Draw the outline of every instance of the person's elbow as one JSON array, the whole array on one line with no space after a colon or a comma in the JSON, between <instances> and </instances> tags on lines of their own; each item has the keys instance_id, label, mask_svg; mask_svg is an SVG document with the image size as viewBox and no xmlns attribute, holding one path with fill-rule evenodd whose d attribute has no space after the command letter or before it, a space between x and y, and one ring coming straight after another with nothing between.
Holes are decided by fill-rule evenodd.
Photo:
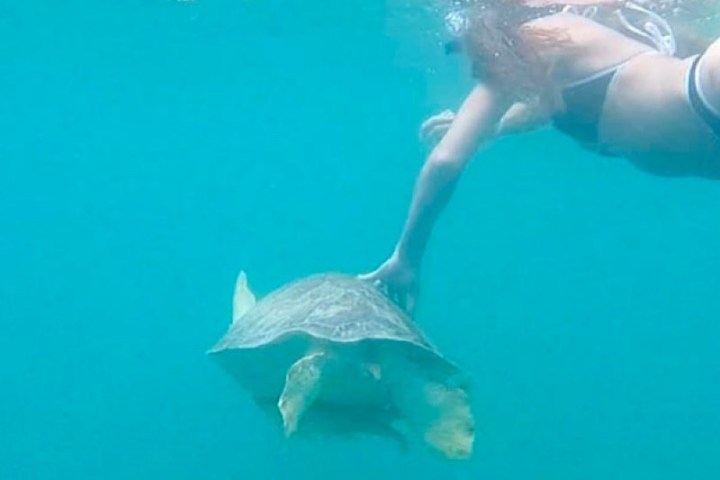
<instances>
[{"instance_id":1,"label":"person's elbow","mask_svg":"<svg viewBox=\"0 0 720 480\"><path fill-rule=\"evenodd\" d=\"M433 170L437 171L449 176L459 176L465 168L467 161L467 159L462 156L440 150L436 150L427 158L427 166Z\"/></svg>"}]
</instances>

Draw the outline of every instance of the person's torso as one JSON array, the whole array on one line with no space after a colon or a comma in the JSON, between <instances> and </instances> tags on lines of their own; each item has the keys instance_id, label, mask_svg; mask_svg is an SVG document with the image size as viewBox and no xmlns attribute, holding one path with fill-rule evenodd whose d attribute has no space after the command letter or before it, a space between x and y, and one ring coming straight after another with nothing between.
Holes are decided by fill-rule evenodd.
<instances>
[{"instance_id":1,"label":"person's torso","mask_svg":"<svg viewBox=\"0 0 720 480\"><path fill-rule=\"evenodd\" d=\"M529 27L551 32L558 40L553 44L537 46L541 61L547 64L550 77L557 89L559 100L554 117L556 126L589 148L606 154L625 157L645 170L664 175L685 175L720 176L720 141L691 108L687 96L687 76L691 61L664 55L647 45L581 16L563 13L534 20L525 24Z\"/></svg>"}]
</instances>

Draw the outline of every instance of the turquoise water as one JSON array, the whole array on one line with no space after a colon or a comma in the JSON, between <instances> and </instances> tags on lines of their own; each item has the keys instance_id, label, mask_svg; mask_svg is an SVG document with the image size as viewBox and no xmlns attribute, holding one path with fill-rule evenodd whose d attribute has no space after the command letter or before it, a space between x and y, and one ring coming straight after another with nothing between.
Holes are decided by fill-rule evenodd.
<instances>
[{"instance_id":1,"label":"turquoise water","mask_svg":"<svg viewBox=\"0 0 720 480\"><path fill-rule=\"evenodd\" d=\"M368 271L388 255L403 221L415 175L428 149L416 140L422 118L460 101L469 84L464 66L442 56L431 30L438 25L431 13L391 1L343 2L202 0L192 3L153 0L41 2L36 0L0 4L1 65L0 228L0 479L351 479L412 477L423 479L717 479L720 472L720 355L719 351L720 186L709 181L654 179L619 161L589 155L551 131L500 141L478 155L434 234L424 269L418 321L445 353L471 373L475 389L474 406L480 430L472 461L453 463L377 440L287 442L241 390L203 354L229 323L232 289L238 269L246 269L253 287L262 294L296 277L324 270Z\"/></svg>"}]
</instances>

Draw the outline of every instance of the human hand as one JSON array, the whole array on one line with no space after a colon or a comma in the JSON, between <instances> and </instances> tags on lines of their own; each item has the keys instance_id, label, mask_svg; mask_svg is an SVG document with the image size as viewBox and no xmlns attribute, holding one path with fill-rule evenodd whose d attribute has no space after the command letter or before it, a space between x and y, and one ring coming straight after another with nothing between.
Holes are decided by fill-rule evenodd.
<instances>
[{"instance_id":1,"label":"human hand","mask_svg":"<svg viewBox=\"0 0 720 480\"><path fill-rule=\"evenodd\" d=\"M411 315L414 311L418 289L418 275L417 270L400 259L398 255L395 253L375 270L369 273L357 276L362 280L370 281L386 293L388 297Z\"/></svg>"},{"instance_id":2,"label":"human hand","mask_svg":"<svg viewBox=\"0 0 720 480\"><path fill-rule=\"evenodd\" d=\"M432 116L431 116L422 123L420 129L420 137L422 141L431 141L429 140L439 141L446 134L455 118L454 112L448 109L447 109L440 113Z\"/></svg>"}]
</instances>

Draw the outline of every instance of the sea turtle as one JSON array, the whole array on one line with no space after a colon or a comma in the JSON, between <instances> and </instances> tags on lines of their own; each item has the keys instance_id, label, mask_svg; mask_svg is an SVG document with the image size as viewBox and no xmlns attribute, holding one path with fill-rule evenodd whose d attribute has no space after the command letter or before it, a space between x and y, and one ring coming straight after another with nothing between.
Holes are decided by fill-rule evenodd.
<instances>
[{"instance_id":1,"label":"sea turtle","mask_svg":"<svg viewBox=\"0 0 720 480\"><path fill-rule=\"evenodd\" d=\"M459 369L440 354L405 312L394 304L372 283L347 274L333 273L316 274L287 284L257 301L248 286L246 274L242 271L237 278L233 304L233 320L227 332L209 352L231 376L250 392L258 405L264 407L281 420L286 436L310 432L321 433L372 433L395 438L405 445L415 439L450 458L466 458L471 455L474 438L474 421L470 407L468 385Z\"/></svg>"}]
</instances>

